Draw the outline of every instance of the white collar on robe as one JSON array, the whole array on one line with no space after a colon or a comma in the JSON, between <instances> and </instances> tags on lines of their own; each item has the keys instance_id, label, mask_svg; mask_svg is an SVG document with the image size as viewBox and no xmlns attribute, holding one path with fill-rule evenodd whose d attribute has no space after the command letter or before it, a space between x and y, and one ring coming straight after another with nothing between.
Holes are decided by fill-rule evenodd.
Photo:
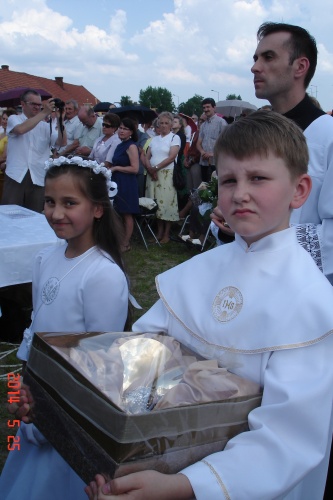
<instances>
[{"instance_id":1,"label":"white collar on robe","mask_svg":"<svg viewBox=\"0 0 333 500\"><path fill-rule=\"evenodd\" d=\"M233 352L244 353L258 353L266 351L301 347L319 341L333 333L333 289L328 281L316 266L309 254L298 244L294 227L265 237L248 247L243 239L237 235L235 241L199 255L160 275L156 279L158 293L170 313L191 336L204 343Z\"/></svg>"}]
</instances>

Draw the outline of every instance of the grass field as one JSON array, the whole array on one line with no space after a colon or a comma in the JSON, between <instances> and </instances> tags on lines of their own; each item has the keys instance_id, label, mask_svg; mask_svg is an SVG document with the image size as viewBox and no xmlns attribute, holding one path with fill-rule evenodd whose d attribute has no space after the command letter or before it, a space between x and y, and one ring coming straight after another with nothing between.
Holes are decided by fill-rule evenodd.
<instances>
[{"instance_id":1,"label":"grass field","mask_svg":"<svg viewBox=\"0 0 333 500\"><path fill-rule=\"evenodd\" d=\"M147 252L141 240L137 236L133 238L132 251L125 253L125 259L129 276L131 281L131 292L139 303L143 309L134 311L134 320L138 318L152 306L158 297L155 286L155 276L160 273L171 268L180 263L192 257L196 252L190 249L182 242L171 241L167 244L161 247L151 243ZM7 436L14 433L8 429L7 423L9 415L6 409L7 393L6 379L0 381L0 471L1 471L7 455ZM4 375L14 368L2 368L1 365L18 363L14 352L5 359L0 359L0 374ZM13 346L7 345L0 345L0 355L5 351L11 350Z\"/></svg>"}]
</instances>

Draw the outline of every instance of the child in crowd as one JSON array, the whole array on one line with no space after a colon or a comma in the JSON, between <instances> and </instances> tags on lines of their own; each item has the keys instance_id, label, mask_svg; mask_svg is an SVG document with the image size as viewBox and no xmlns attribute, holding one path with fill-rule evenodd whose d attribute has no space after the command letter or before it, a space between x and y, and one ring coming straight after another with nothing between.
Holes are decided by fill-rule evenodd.
<instances>
[{"instance_id":1,"label":"child in crowd","mask_svg":"<svg viewBox=\"0 0 333 500\"><path fill-rule=\"evenodd\" d=\"M33 314L31 326L25 333L18 355L23 361L27 360L34 332L122 331L129 328L129 294L127 278L124 271L120 250L122 227L109 199L109 191L112 187L111 172L94 161L84 161L80 158L69 159L62 157L48 163L45 181L45 199L44 212L48 222L58 237L64 240L65 244L46 248L37 255L33 273ZM21 422L19 433L20 449L10 452L0 479L0 497L4 500L43 500L78 500L86 498L83 482L61 457L32 423L26 424ZM29 421L29 400L22 398L26 403L17 409L12 406L9 411L16 411L16 418L22 417L25 422Z\"/></svg>"},{"instance_id":2,"label":"child in crowd","mask_svg":"<svg viewBox=\"0 0 333 500\"><path fill-rule=\"evenodd\" d=\"M259 111L237 121L225 128L215 144L215 155L219 181L219 206L225 221L235 233L235 241L199 255L157 277L157 289L161 299L133 325L136 332L166 332L208 359L217 359L220 365L238 375L259 383L263 391L262 405L250 412L248 419L249 431L240 434L230 440L223 451L213 454L174 475L167 475L154 471L140 472L116 479L107 484L100 474L86 489L89 499L191 499L268 499L322 500L324 490L332 431L333 361L333 290L308 253L298 244L294 228L289 226L290 212L304 203L311 191L311 180L307 173L308 155L305 138L296 125L286 118L273 112Z\"/></svg>"}]
</instances>

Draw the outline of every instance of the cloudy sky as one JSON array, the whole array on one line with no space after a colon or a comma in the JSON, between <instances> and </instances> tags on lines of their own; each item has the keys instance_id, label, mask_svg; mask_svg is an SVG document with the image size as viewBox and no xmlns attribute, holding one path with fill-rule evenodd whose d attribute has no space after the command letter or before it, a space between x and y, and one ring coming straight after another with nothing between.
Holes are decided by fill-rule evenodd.
<instances>
[{"instance_id":1,"label":"cloudy sky","mask_svg":"<svg viewBox=\"0 0 333 500\"><path fill-rule=\"evenodd\" d=\"M101 100L116 102L125 94L137 101L140 89L145 89L148 85L165 87L171 92L176 106L196 94L221 100L229 93L240 94L243 99L261 107L266 102L255 99L250 69L256 45L256 30L263 21L287 22L300 25L310 31L317 41L319 52L318 68L309 90L320 102L325 111L333 109L333 1L323 0L219 0L102 0L0 0L0 30L1 64L8 64L10 69L50 78L62 75L65 82L83 85Z\"/></svg>"}]
</instances>

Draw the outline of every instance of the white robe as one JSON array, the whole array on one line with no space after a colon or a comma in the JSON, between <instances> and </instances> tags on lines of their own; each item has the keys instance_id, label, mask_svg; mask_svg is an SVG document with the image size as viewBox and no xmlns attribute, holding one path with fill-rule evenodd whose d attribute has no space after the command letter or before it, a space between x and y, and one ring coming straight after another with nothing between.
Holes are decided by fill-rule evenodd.
<instances>
[{"instance_id":1,"label":"white robe","mask_svg":"<svg viewBox=\"0 0 333 500\"><path fill-rule=\"evenodd\" d=\"M27 360L30 344L32 340L33 332L46 332L50 331L67 332L98 331L121 331L126 321L128 302L128 286L126 278L123 272L110 256L94 247L78 257L68 259L65 254L67 244L55 247L48 247L42 250L36 257L33 272L33 306L32 323L30 327L31 332L25 334L18 352L18 357L23 360Z\"/></svg>"},{"instance_id":2,"label":"white robe","mask_svg":"<svg viewBox=\"0 0 333 500\"><path fill-rule=\"evenodd\" d=\"M99 331L121 331L126 321L128 306L128 288L126 276L110 256L94 247L78 257L69 259L65 256L66 245L44 248L36 257L33 273L33 298L34 316L30 333L50 331L66 332ZM18 433L20 437L20 450L10 451L0 478L0 500L87 500L84 490L85 484L51 445L34 425L21 423ZM19 349L20 358L26 361L32 336L27 334Z\"/></svg>"},{"instance_id":3,"label":"white robe","mask_svg":"<svg viewBox=\"0 0 333 500\"><path fill-rule=\"evenodd\" d=\"M291 218L291 223L303 225L303 230L305 224L314 225L307 228L308 242L304 246L313 256L318 264L318 259L315 258L313 247L317 242L319 246L322 269L324 273L333 285L333 198L332 194L333 184L333 120L331 116L327 115L323 115L315 120L303 131L306 138L310 156L309 167L309 174L312 179L312 189L309 198L301 208L293 211ZM303 240L300 227L300 240Z\"/></svg>"},{"instance_id":4,"label":"white robe","mask_svg":"<svg viewBox=\"0 0 333 500\"><path fill-rule=\"evenodd\" d=\"M332 360L333 338L333 289L306 252L297 242L295 229L291 228L266 237L248 247L238 235L236 241L200 255L168 271L157 278L157 287L161 299L134 324L133 331L165 331L206 358L217 358L220 365L239 375L259 383L263 389L262 405L249 414L249 431L241 434L230 440L224 451L214 454L182 471L189 479L198 500L214 499L265 500L279 498L306 500L321 500L324 491L332 432L333 365Z\"/></svg>"}]
</instances>

